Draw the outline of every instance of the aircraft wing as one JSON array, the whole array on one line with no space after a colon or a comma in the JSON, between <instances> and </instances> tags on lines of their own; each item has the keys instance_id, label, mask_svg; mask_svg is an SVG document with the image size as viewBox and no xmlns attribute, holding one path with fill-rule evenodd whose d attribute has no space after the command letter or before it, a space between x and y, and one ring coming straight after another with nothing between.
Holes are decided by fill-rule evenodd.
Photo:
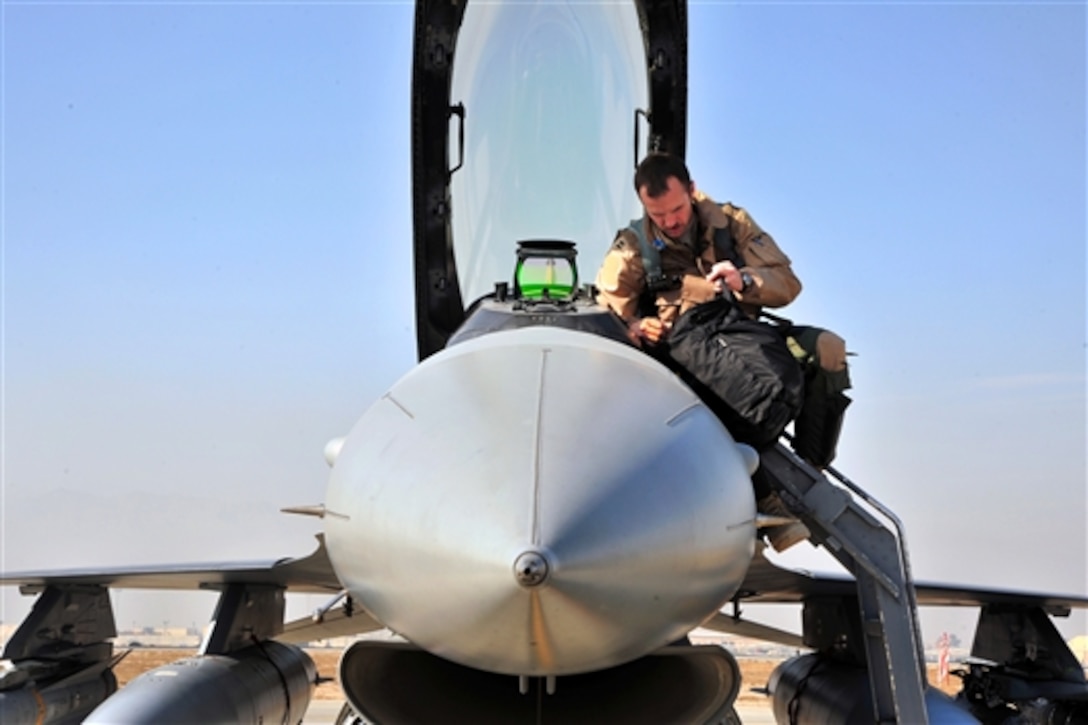
<instances>
[{"instance_id":1,"label":"aircraft wing","mask_svg":"<svg viewBox=\"0 0 1088 725\"><path fill-rule=\"evenodd\" d=\"M144 565L102 568L82 568L44 571L0 572L0 585L18 585L23 593L36 593L48 586L94 585L113 588L180 590L221 590L230 584L253 584L279 586L297 593L335 593L342 589L328 558L323 535L318 535L318 548L306 557L257 561L159 565Z\"/></svg>"},{"instance_id":2,"label":"aircraft wing","mask_svg":"<svg viewBox=\"0 0 1088 725\"><path fill-rule=\"evenodd\" d=\"M738 594L741 601L765 603L795 603L814 596L856 596L857 588L854 578L846 574L824 573L815 574L807 571L785 568L766 560L761 546L755 556ZM1088 608L1088 597L1076 595L1040 593L994 588L987 588L919 581L915 581L916 602L924 606L981 606L995 604L1039 607L1053 616L1067 616L1072 609Z\"/></svg>"},{"instance_id":3,"label":"aircraft wing","mask_svg":"<svg viewBox=\"0 0 1088 725\"><path fill-rule=\"evenodd\" d=\"M275 636L276 641L300 645L318 640L349 636L383 629L384 625L359 608L348 610L341 606L325 612L321 617L308 616L286 622L281 633Z\"/></svg>"}]
</instances>

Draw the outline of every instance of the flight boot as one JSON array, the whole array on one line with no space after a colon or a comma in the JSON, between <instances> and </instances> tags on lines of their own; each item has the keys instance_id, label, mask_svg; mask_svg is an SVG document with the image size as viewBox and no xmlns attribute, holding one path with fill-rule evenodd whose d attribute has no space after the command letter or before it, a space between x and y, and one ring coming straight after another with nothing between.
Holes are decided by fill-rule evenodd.
<instances>
[{"instance_id":1,"label":"flight boot","mask_svg":"<svg viewBox=\"0 0 1088 725\"><path fill-rule=\"evenodd\" d=\"M757 502L757 509L760 514L791 520L785 523L768 527L763 530L765 536L772 547L780 553L809 538L811 533L807 526L797 518L786 506L777 493L772 492Z\"/></svg>"}]
</instances>

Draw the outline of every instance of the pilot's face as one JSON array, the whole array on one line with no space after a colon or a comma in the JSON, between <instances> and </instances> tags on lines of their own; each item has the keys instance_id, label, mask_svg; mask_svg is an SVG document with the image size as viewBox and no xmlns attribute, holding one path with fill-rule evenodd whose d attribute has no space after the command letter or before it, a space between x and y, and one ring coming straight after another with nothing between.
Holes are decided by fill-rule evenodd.
<instances>
[{"instance_id":1,"label":"pilot's face","mask_svg":"<svg viewBox=\"0 0 1088 725\"><path fill-rule=\"evenodd\" d=\"M657 197L649 197L646 186L639 188L639 197L651 221L671 239L678 239L686 230L691 221L693 214L691 194L693 185L686 187L675 177L668 177L666 191Z\"/></svg>"}]
</instances>

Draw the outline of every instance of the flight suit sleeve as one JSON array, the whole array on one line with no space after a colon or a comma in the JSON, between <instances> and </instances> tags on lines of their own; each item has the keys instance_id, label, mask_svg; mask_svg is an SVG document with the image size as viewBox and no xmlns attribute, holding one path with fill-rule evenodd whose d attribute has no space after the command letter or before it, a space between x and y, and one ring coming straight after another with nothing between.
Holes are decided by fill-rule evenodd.
<instances>
[{"instance_id":1,"label":"flight suit sleeve","mask_svg":"<svg viewBox=\"0 0 1088 725\"><path fill-rule=\"evenodd\" d=\"M738 300L750 304L771 307L782 307L793 301L802 290L801 282L792 271L790 261L771 236L762 230L759 226L743 208L727 205L723 208L730 221L730 229L738 252L745 264L741 271L751 274L753 283L749 289L737 295Z\"/></svg>"},{"instance_id":2,"label":"flight suit sleeve","mask_svg":"<svg viewBox=\"0 0 1088 725\"><path fill-rule=\"evenodd\" d=\"M645 285L645 271L634 235L626 231L621 231L610 248L597 274L595 284L598 291L597 303L610 308L626 321L630 322L638 317L639 299Z\"/></svg>"}]
</instances>

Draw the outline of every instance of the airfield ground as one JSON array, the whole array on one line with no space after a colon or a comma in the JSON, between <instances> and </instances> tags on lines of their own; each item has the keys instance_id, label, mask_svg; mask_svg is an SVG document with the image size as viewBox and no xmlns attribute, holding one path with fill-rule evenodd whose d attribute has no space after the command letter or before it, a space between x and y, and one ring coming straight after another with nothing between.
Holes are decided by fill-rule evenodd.
<instances>
[{"instance_id":1,"label":"airfield ground","mask_svg":"<svg viewBox=\"0 0 1088 725\"><path fill-rule=\"evenodd\" d=\"M121 687L144 671L193 655L192 649L134 648L114 669ZM765 696L750 689L764 687L771 673L780 660L774 659L739 658L743 684L737 703L767 702ZM319 674L325 677L335 678L341 650L331 649L307 649L317 667ZM339 685L333 680L318 686L314 699L321 700L343 700ZM950 694L958 693L960 682L958 678L950 677L948 683L940 688ZM937 666L931 663L928 667L930 683L937 683Z\"/></svg>"}]
</instances>

